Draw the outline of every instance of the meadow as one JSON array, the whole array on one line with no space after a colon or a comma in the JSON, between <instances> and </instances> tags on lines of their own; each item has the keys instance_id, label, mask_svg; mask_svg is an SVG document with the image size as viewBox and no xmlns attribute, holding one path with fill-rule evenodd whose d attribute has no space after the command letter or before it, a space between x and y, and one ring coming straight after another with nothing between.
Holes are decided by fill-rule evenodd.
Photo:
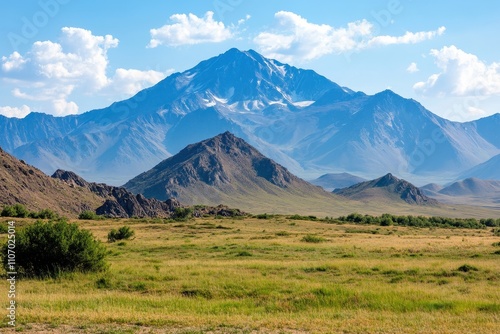
<instances>
[{"instance_id":1,"label":"meadow","mask_svg":"<svg viewBox=\"0 0 500 334\"><path fill-rule=\"evenodd\" d=\"M274 216L235 218L207 217L184 221L134 219L87 221L74 220L83 228L89 230L107 246L109 267L105 272L64 274L60 278L19 280L17 288L18 316L16 330L22 332L71 333L290 333L500 333L500 237L495 235L493 229L425 228L365 225L292 219L278 215ZM107 243L108 232L125 225L135 231L134 239ZM30 224L32 219L16 219L19 225ZM11 330L3 320L0 331ZM7 303L6 293L2 293L3 304Z\"/></svg>"}]
</instances>

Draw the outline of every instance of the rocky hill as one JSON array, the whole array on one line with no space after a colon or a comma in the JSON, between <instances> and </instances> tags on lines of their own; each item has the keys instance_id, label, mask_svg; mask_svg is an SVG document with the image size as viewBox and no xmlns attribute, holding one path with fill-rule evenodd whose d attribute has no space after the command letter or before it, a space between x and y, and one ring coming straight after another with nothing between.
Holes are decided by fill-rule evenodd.
<instances>
[{"instance_id":1,"label":"rocky hill","mask_svg":"<svg viewBox=\"0 0 500 334\"><path fill-rule=\"evenodd\" d=\"M4 151L0 147L0 207L4 205L12 205L18 203L25 205L29 210L34 211L45 209L50 209L64 216L76 216L84 210L93 210L102 204L103 200L98 196L88 189L70 185L58 179L51 178L36 168L27 164L23 161L17 159Z\"/></svg>"},{"instance_id":2,"label":"rocky hill","mask_svg":"<svg viewBox=\"0 0 500 334\"><path fill-rule=\"evenodd\" d=\"M168 199L165 201L161 201L154 199L148 199L139 194L135 195L123 188L111 186L101 183L94 183L88 182L76 174L69 171L57 170L52 176L52 178L61 180L71 187L84 189L96 195L105 200L104 203L95 210L97 214L109 217L118 217L122 218L137 217L149 217L170 218L176 207L180 207L180 203L174 199Z\"/></svg>"},{"instance_id":3,"label":"rocky hill","mask_svg":"<svg viewBox=\"0 0 500 334\"><path fill-rule=\"evenodd\" d=\"M297 198L318 197L334 199L334 197L320 188L310 184L294 175L282 166L258 152L255 148L229 132L225 132L217 136L186 147L176 155L163 161L152 169L134 178L123 186L132 192L142 194L149 198L156 198L162 200L172 197L178 198L182 203L193 204L213 204L224 203L239 207L248 203L261 201L263 195L270 196L276 200L292 197Z\"/></svg>"},{"instance_id":4,"label":"rocky hill","mask_svg":"<svg viewBox=\"0 0 500 334\"><path fill-rule=\"evenodd\" d=\"M352 199L363 200L376 197L379 198L385 197L391 199L397 198L409 204L416 205L436 205L438 204L437 200L427 197L419 188L404 180L398 178L389 173L389 174L377 179L360 183L347 188L335 190L334 193Z\"/></svg>"}]
</instances>

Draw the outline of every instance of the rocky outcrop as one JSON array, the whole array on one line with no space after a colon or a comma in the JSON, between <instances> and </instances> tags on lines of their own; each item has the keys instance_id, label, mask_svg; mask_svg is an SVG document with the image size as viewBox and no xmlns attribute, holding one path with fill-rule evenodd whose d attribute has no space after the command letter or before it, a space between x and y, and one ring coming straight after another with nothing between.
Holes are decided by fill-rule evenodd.
<instances>
[{"instance_id":1,"label":"rocky outcrop","mask_svg":"<svg viewBox=\"0 0 500 334\"><path fill-rule=\"evenodd\" d=\"M124 188L111 186L101 183L96 183L88 182L76 174L70 171L58 170L51 177L62 180L73 187L82 187L97 195L105 200L104 204L96 209L97 214L109 217L123 218L136 217L152 217L167 218L171 217L176 208L182 205L175 199L169 199L165 201L160 201L156 199L149 199L140 194L135 195Z\"/></svg>"},{"instance_id":2,"label":"rocky outcrop","mask_svg":"<svg viewBox=\"0 0 500 334\"><path fill-rule=\"evenodd\" d=\"M195 206L193 212L193 216L197 217L201 217L209 215L210 216L234 217L241 217L247 215L246 213L241 211L238 209L233 209L221 204L221 205L215 207L203 206Z\"/></svg>"},{"instance_id":3,"label":"rocky outcrop","mask_svg":"<svg viewBox=\"0 0 500 334\"><path fill-rule=\"evenodd\" d=\"M102 201L102 199L86 189L76 188L65 183L50 177L39 170L23 161L16 158L0 148L0 208L6 205L20 204L24 205L31 211L36 211L47 209L54 211L63 216L72 217L77 217L82 211L97 207Z\"/></svg>"}]
</instances>

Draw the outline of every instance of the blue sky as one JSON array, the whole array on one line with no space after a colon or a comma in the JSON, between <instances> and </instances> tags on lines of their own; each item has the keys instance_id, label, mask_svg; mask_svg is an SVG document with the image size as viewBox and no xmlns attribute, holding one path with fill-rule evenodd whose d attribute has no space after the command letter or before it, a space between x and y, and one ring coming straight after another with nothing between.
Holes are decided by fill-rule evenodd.
<instances>
[{"instance_id":1,"label":"blue sky","mask_svg":"<svg viewBox=\"0 0 500 334\"><path fill-rule=\"evenodd\" d=\"M267 56L299 67L312 69L341 85L370 94L389 88L404 97L416 99L433 112L448 119L463 121L476 119L500 112L500 33L500 3L496 1L367 0L351 1L320 0L316 1L246 0L169 1L165 0L134 1L54 0L3 0L0 16L0 114L22 117L33 110L60 116L104 107L115 101L127 98L139 90L152 85L173 72L188 70L202 60L218 55L233 47L244 50L253 49Z\"/></svg>"}]
</instances>

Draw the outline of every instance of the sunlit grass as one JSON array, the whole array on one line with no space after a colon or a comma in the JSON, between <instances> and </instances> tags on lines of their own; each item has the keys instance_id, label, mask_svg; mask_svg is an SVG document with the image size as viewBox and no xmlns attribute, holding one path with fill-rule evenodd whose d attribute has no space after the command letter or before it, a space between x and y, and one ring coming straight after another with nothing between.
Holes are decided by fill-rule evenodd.
<instances>
[{"instance_id":1,"label":"sunlit grass","mask_svg":"<svg viewBox=\"0 0 500 334\"><path fill-rule=\"evenodd\" d=\"M138 332L146 328L152 332L211 332L229 333L259 331L331 333L336 332L363 333L399 332L410 333L496 333L500 328L500 255L496 254L499 240L490 230L431 229L327 224L323 222L292 220L277 216L269 219L201 219L185 222L118 220L79 223L105 243L110 229L126 225L135 231L134 239L123 242L107 243L109 268L106 272L87 274L67 274L57 279L20 281L18 285L18 329L45 327L62 331L83 328L88 332L107 332L113 328L120 328L125 332ZM321 242L307 242L315 238Z\"/></svg>"}]
</instances>

